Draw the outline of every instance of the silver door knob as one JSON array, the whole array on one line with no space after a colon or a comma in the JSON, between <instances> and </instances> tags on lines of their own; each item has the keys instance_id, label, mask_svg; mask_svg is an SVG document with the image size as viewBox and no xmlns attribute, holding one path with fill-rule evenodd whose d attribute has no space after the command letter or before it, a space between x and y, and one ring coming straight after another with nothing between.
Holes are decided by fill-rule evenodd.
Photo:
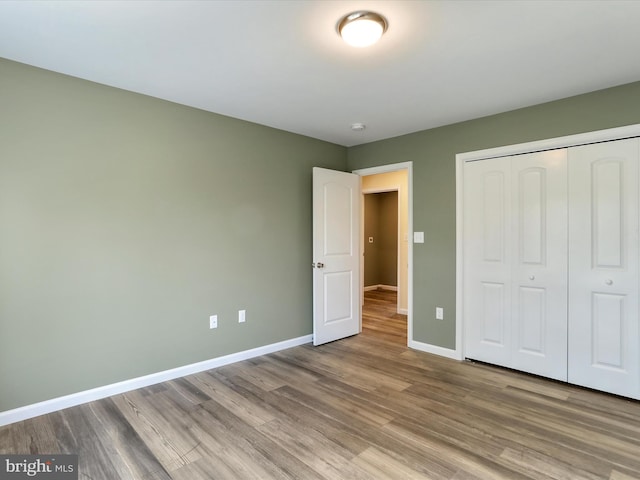
<instances>
[{"instance_id":1,"label":"silver door knob","mask_svg":"<svg viewBox=\"0 0 640 480\"><path fill-rule=\"evenodd\" d=\"M535 280L535 276L534 275L530 275L529 278L529 280Z\"/></svg>"},{"instance_id":2,"label":"silver door knob","mask_svg":"<svg viewBox=\"0 0 640 480\"><path fill-rule=\"evenodd\" d=\"M606 285L611 285L613 284L613 280L609 279L608 279L605 281Z\"/></svg>"},{"instance_id":3,"label":"silver door knob","mask_svg":"<svg viewBox=\"0 0 640 480\"><path fill-rule=\"evenodd\" d=\"M320 262L317 262L316 264L316 268L320 268L318 269L324 268L324 264Z\"/></svg>"}]
</instances>

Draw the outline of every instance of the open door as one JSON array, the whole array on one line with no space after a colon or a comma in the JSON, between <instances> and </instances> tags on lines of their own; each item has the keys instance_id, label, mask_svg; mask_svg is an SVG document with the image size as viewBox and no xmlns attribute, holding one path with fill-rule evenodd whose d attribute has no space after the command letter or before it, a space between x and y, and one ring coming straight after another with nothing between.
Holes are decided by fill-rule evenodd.
<instances>
[{"instance_id":1,"label":"open door","mask_svg":"<svg viewBox=\"0 0 640 480\"><path fill-rule=\"evenodd\" d=\"M360 255L360 179L359 175L313 167L313 269L314 346L356 334L361 331L360 299L360 273L359 269Z\"/></svg>"}]
</instances>

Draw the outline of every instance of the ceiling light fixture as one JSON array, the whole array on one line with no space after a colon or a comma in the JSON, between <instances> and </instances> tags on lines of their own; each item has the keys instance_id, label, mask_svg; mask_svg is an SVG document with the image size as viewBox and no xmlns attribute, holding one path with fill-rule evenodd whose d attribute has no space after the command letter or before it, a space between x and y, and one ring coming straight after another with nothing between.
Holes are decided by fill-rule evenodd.
<instances>
[{"instance_id":1,"label":"ceiling light fixture","mask_svg":"<svg viewBox=\"0 0 640 480\"><path fill-rule=\"evenodd\" d=\"M351 124L351 129L354 131L361 131L365 130L366 126L364 123L355 123Z\"/></svg>"},{"instance_id":2,"label":"ceiling light fixture","mask_svg":"<svg viewBox=\"0 0 640 480\"><path fill-rule=\"evenodd\" d=\"M387 29L388 24L385 18L377 13L366 11L356 11L345 16L338 22L337 27L338 32L346 43L355 47L366 47L376 43Z\"/></svg>"}]
</instances>

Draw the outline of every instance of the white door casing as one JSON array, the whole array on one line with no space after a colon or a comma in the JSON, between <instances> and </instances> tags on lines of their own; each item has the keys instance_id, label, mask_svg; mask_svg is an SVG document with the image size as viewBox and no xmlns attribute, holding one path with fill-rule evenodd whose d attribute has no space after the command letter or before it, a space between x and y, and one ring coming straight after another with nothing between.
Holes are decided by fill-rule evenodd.
<instances>
[{"instance_id":1,"label":"white door casing","mask_svg":"<svg viewBox=\"0 0 640 480\"><path fill-rule=\"evenodd\" d=\"M360 284L360 251L359 247L360 231L360 177L354 174L313 167L313 310L314 346L356 334L361 331Z\"/></svg>"},{"instance_id":2,"label":"white door casing","mask_svg":"<svg viewBox=\"0 0 640 480\"><path fill-rule=\"evenodd\" d=\"M569 382L640 399L640 344L638 290L638 252L639 182L640 138L624 140L576 147L569 150L569 234L571 247L569 251Z\"/></svg>"}]
</instances>

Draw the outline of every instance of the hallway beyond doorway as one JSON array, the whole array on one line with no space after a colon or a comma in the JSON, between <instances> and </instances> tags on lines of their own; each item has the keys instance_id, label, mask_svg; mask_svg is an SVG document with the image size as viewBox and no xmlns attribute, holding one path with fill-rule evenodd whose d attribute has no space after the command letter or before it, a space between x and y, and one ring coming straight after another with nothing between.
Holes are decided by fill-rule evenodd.
<instances>
[{"instance_id":1,"label":"hallway beyond doorway","mask_svg":"<svg viewBox=\"0 0 640 480\"><path fill-rule=\"evenodd\" d=\"M376 337L395 344L407 345L407 315L399 314L396 312L397 306L397 291L378 289L364 292L364 304L362 312L362 335L371 335Z\"/></svg>"}]
</instances>

